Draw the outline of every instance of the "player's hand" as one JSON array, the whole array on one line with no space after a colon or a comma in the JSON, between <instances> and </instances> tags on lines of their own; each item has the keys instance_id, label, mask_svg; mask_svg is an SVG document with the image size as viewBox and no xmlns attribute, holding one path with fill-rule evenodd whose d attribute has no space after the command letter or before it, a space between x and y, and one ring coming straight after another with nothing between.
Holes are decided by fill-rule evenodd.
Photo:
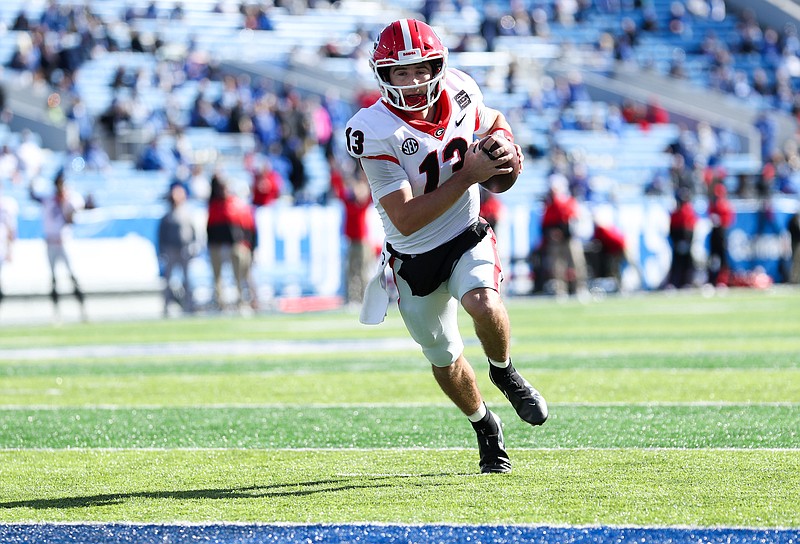
<instances>
[{"instance_id":1,"label":"player's hand","mask_svg":"<svg viewBox=\"0 0 800 544\"><path fill-rule=\"evenodd\" d=\"M465 173L473 183L480 183L497 174L504 174L509 173L513 170L511 167L503 168L498 168L513 157L514 147L512 143L500 136L495 135L490 138L500 141L501 146L490 152L484 152L479 147L479 141L474 142L470 147L466 157L464 167ZM491 140L484 145L491 147Z\"/></svg>"},{"instance_id":2,"label":"player's hand","mask_svg":"<svg viewBox=\"0 0 800 544\"><path fill-rule=\"evenodd\" d=\"M524 168L524 161L525 157L522 151L522 148L517 144L515 143L513 144L516 150L517 155L519 159L519 171L520 175L523 172Z\"/></svg>"}]
</instances>

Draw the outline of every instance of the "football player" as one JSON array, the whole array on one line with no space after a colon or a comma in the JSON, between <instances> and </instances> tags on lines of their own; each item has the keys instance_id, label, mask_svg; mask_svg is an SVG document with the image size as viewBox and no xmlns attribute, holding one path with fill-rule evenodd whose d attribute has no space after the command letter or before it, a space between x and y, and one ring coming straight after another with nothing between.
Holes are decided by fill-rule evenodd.
<instances>
[{"instance_id":1,"label":"football player","mask_svg":"<svg viewBox=\"0 0 800 544\"><path fill-rule=\"evenodd\" d=\"M509 400L521 418L532 425L542 425L549 414L544 398L512 367L510 353L510 322L498 289L503 276L493 231L479 216L480 199L479 184L497 173L509 173L512 168L497 168L517 153L522 162L522 151L514 141L511 127L502 113L485 105L479 87L468 74L448 66L448 51L429 25L409 18L390 23L379 35L369 60L383 98L360 110L348 122L345 135L349 153L359 160L366 174L386 235L384 261L392 269L399 294L399 311L412 338L420 345L442 390L470 420L478 438L481 473L508 473L512 468L504 443L501 420L488 409L476 384L474 370L464 356L464 344L456 322L459 302L473 320L475 332L489 361L489 377ZM477 151L475 136L490 136L502 144L491 154ZM377 323L384 319L386 306L373 318L365 319L365 314L375 314L368 286L361 321Z\"/></svg>"}]
</instances>

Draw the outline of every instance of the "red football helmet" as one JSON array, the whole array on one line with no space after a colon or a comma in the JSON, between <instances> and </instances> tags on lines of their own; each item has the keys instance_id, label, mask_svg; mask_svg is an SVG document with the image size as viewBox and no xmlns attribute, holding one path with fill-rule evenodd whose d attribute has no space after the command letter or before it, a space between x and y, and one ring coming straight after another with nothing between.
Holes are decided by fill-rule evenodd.
<instances>
[{"instance_id":1,"label":"red football helmet","mask_svg":"<svg viewBox=\"0 0 800 544\"><path fill-rule=\"evenodd\" d=\"M420 111L435 103L441 95L443 86L441 82L446 72L448 51L431 27L423 22L412 19L401 19L390 24L382 30L375 44L370 63L378 83L383 99L397 108L408 111ZM407 103L403 93L404 89L415 88L419 86L392 86L389 81L389 69L394 66L419 64L417 63L430 62L434 76L426 83L426 99L413 104Z\"/></svg>"}]
</instances>

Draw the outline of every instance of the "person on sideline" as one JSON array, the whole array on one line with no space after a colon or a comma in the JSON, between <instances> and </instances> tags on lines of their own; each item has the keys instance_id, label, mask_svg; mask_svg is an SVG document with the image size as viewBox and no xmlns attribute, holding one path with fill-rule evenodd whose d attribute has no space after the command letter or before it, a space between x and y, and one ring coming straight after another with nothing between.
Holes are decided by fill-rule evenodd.
<instances>
[{"instance_id":1,"label":"person on sideline","mask_svg":"<svg viewBox=\"0 0 800 544\"><path fill-rule=\"evenodd\" d=\"M579 294L585 293L587 289L587 271L582 240L574 232L579 213L578 202L569 192L567 179L562 174L552 174L550 178L550 186L545 199L545 205L542 218L542 249L548 274L553 279L553 290L556 296L566 296L572 289L570 285L574 285L574 291Z\"/></svg>"},{"instance_id":2,"label":"person on sideline","mask_svg":"<svg viewBox=\"0 0 800 544\"><path fill-rule=\"evenodd\" d=\"M399 293L398 308L411 337L420 345L442 390L471 422L478 440L481 473L503 473L511 471L500 419L488 409L477 386L474 371L464 354L464 343L456 323L459 303L472 319L477 336L488 359L490 380L503 392L522 419L532 425L542 425L549 415L544 398L517 371L511 363L509 318L498 289L503 277L492 228L479 218L479 184L495 174L512 171L501 166L516 152L523 161L521 149L514 143L510 125L502 113L485 105L480 87L465 72L447 67L448 51L428 24L412 19L400 19L382 29L369 60L381 92L381 100L357 112L348 122L345 131L347 150L363 167L386 235L381 264L392 268ZM373 281L384 280L382 267L368 285L360 321L373 324L383 321L389 298L372 289ZM492 154L479 152L473 136L488 137L501 145Z\"/></svg>"},{"instance_id":3,"label":"person on sideline","mask_svg":"<svg viewBox=\"0 0 800 544\"><path fill-rule=\"evenodd\" d=\"M708 215L711 221L712 228L709 236L708 275L708 283L716 286L729 284L731 272L730 267L730 260L728 254L728 233L735 221L736 213L727 195L727 188L721 180L713 183L709 188Z\"/></svg>"},{"instance_id":4,"label":"person on sideline","mask_svg":"<svg viewBox=\"0 0 800 544\"><path fill-rule=\"evenodd\" d=\"M12 248L17 236L18 220L18 203L13 197L2 194L2 181L0 181L0 273L2 272L3 264L12 260ZM1 282L0 285L0 304L4 297Z\"/></svg>"},{"instance_id":5,"label":"person on sideline","mask_svg":"<svg viewBox=\"0 0 800 544\"><path fill-rule=\"evenodd\" d=\"M670 268L666 281L666 288L682 288L694 286L695 281L694 277L696 271L691 250L694 237L694 232L697 221L697 216L693 206L691 193L685 189L681 189L676 194L676 205L670 216L670 222L669 239L672 250L672 256Z\"/></svg>"},{"instance_id":6,"label":"person on sideline","mask_svg":"<svg viewBox=\"0 0 800 544\"><path fill-rule=\"evenodd\" d=\"M167 213L160 220L158 230L158 254L164 280L163 301L164 305L163 309L164 317L169 316L169 307L172 302L176 302L186 314L194 312L193 291L189 273L189 262L196 255L197 243L197 238L191 212L187 203L188 192L181 182L176 181L171 183L167 197L170 207ZM180 271L182 289L176 292L171 283L172 277L175 271Z\"/></svg>"},{"instance_id":7,"label":"person on sideline","mask_svg":"<svg viewBox=\"0 0 800 544\"><path fill-rule=\"evenodd\" d=\"M65 174L63 168L57 172L54 181L54 194L44 196L36 194L32 186L28 187L30 198L42 204L42 222L52 280L51 296L57 320L60 319L59 302L59 294L57 289L56 268L59 262L63 264L69 274L74 290L74 294L79 303L82 320L86 322L85 297L76 278L69 258L65 248L65 243L69 238L75 213L84 208L85 201L82 196L67 189L65 185Z\"/></svg>"},{"instance_id":8,"label":"person on sideline","mask_svg":"<svg viewBox=\"0 0 800 544\"><path fill-rule=\"evenodd\" d=\"M792 215L787 223L787 229L790 235L791 261L789 272L789 283L797 285L800 284L800 211Z\"/></svg>"},{"instance_id":9,"label":"person on sideline","mask_svg":"<svg viewBox=\"0 0 800 544\"><path fill-rule=\"evenodd\" d=\"M236 288L236 296L235 307L240 311L244 310L245 302L249 302L252 309L256 309L258 304L254 285L251 280L251 270L257 238L253 211L249 204L229 190L228 181L216 172L211 178L211 189L208 206L207 232L207 243L214 281L214 302L220 310L226 308L223 286L222 268L225 262L230 263Z\"/></svg>"},{"instance_id":10,"label":"person on sideline","mask_svg":"<svg viewBox=\"0 0 800 544\"><path fill-rule=\"evenodd\" d=\"M351 305L361 305L366 284L370 276L371 265L374 261L375 251L370 239L368 213L373 205L369 186L362 169L355 164L338 164L332 157L330 170L331 188L336 197L343 203L344 217L343 233L347 241L346 294L346 304Z\"/></svg>"}]
</instances>

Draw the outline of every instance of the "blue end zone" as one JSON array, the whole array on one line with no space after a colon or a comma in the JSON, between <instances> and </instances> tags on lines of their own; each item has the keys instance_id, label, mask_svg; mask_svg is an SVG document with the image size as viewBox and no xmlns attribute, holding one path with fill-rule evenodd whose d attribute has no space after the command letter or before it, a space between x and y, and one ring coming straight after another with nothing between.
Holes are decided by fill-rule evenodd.
<instances>
[{"instance_id":1,"label":"blue end zone","mask_svg":"<svg viewBox=\"0 0 800 544\"><path fill-rule=\"evenodd\" d=\"M393 525L369 524L315 525L211 524L203 525L85 524L2 524L0 528L0 542L5 544L62 543L100 544L119 543L159 543L168 544L191 543L246 544L305 542L386 544L391 543L449 544L456 543L481 544L519 542L530 544L648 543L673 544L800 544L800 530L705 528L627 528L593 527L580 528L535 526Z\"/></svg>"}]
</instances>

